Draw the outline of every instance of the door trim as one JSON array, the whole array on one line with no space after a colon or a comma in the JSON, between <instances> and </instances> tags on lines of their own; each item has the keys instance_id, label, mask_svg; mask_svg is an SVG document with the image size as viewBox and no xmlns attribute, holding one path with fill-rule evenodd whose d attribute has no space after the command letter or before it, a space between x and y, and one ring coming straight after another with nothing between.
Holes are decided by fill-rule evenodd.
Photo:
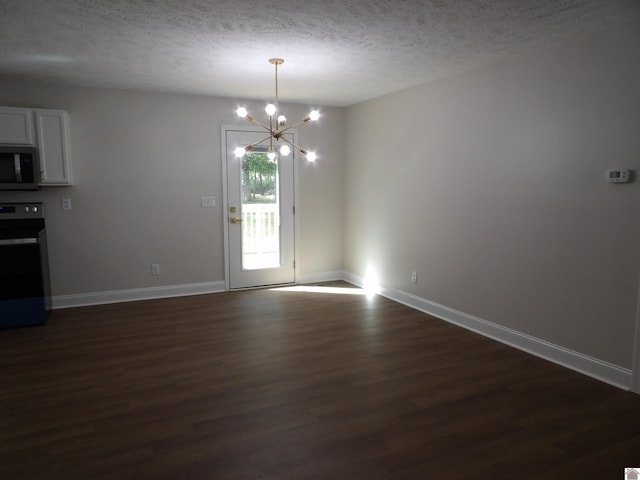
<instances>
[{"instance_id":1,"label":"door trim","mask_svg":"<svg viewBox=\"0 0 640 480\"><path fill-rule=\"evenodd\" d=\"M265 134L264 130L251 126L225 125L221 125L221 156L222 174L223 198L222 204L223 212L222 216L224 243L224 277L225 291L230 291L229 231L228 213L229 207L228 203L227 172L227 154L226 135L228 131L255 132ZM294 220L294 278L293 283L297 283L299 273L299 254L298 241L300 237L299 232L299 195L298 180L299 170L298 165L294 164L293 173L293 191L295 211ZM291 129L286 132L292 134L295 144L298 144L298 133L297 129ZM244 289L261 288L266 288L262 286L248 287ZM241 290L243 289L233 289L233 291ZM299 156L296 156L296 161Z\"/></svg>"},{"instance_id":2,"label":"door trim","mask_svg":"<svg viewBox=\"0 0 640 480\"><path fill-rule=\"evenodd\" d=\"M638 292L638 297L636 309L636 317L632 357L632 380L631 391L637 394L640 394L640 286Z\"/></svg>"}]
</instances>

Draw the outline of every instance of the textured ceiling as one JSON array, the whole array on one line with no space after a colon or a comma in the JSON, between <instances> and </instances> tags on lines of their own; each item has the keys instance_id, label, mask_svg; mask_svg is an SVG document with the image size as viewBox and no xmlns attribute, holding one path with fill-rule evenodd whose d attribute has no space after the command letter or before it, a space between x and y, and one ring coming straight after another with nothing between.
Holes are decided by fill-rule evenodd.
<instances>
[{"instance_id":1,"label":"textured ceiling","mask_svg":"<svg viewBox=\"0 0 640 480\"><path fill-rule=\"evenodd\" d=\"M568 36L597 30L625 22L636 22L640 26L640 0L163 0L0 0L0 74L79 85L193 93L239 98L265 98L273 95L273 67L266 61L273 56L286 59L279 71L281 100L303 103L344 106L422 83L432 79L539 48Z\"/></svg>"}]
</instances>

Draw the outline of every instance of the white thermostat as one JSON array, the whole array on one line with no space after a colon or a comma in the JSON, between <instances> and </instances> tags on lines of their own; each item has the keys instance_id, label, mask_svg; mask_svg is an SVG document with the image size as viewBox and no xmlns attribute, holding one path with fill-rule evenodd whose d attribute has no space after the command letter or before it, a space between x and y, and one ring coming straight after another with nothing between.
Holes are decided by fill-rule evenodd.
<instances>
[{"instance_id":1,"label":"white thermostat","mask_svg":"<svg viewBox=\"0 0 640 480\"><path fill-rule=\"evenodd\" d=\"M614 183L627 183L630 179L629 170L625 169L614 169L606 171L606 177L609 182Z\"/></svg>"}]
</instances>

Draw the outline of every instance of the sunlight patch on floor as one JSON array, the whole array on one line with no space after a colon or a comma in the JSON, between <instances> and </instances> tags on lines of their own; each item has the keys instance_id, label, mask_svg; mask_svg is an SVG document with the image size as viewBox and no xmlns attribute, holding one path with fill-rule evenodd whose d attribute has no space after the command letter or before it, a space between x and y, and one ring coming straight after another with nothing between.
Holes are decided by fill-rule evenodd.
<instances>
[{"instance_id":1,"label":"sunlight patch on floor","mask_svg":"<svg viewBox=\"0 0 640 480\"><path fill-rule=\"evenodd\" d=\"M352 295L367 295L367 291L354 287L339 287L323 286L301 285L282 287L270 289L276 291L294 292L313 293L331 294Z\"/></svg>"}]
</instances>

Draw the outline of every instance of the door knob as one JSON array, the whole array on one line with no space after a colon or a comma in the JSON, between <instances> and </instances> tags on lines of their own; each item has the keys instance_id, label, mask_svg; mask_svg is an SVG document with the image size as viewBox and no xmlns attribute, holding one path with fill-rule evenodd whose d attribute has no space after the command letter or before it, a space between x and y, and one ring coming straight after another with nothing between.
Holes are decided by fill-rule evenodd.
<instances>
[{"instance_id":1,"label":"door knob","mask_svg":"<svg viewBox=\"0 0 640 480\"><path fill-rule=\"evenodd\" d=\"M236 224L234 223L238 223L242 222L242 220L241 218L231 217L230 218L230 222Z\"/></svg>"}]
</instances>

